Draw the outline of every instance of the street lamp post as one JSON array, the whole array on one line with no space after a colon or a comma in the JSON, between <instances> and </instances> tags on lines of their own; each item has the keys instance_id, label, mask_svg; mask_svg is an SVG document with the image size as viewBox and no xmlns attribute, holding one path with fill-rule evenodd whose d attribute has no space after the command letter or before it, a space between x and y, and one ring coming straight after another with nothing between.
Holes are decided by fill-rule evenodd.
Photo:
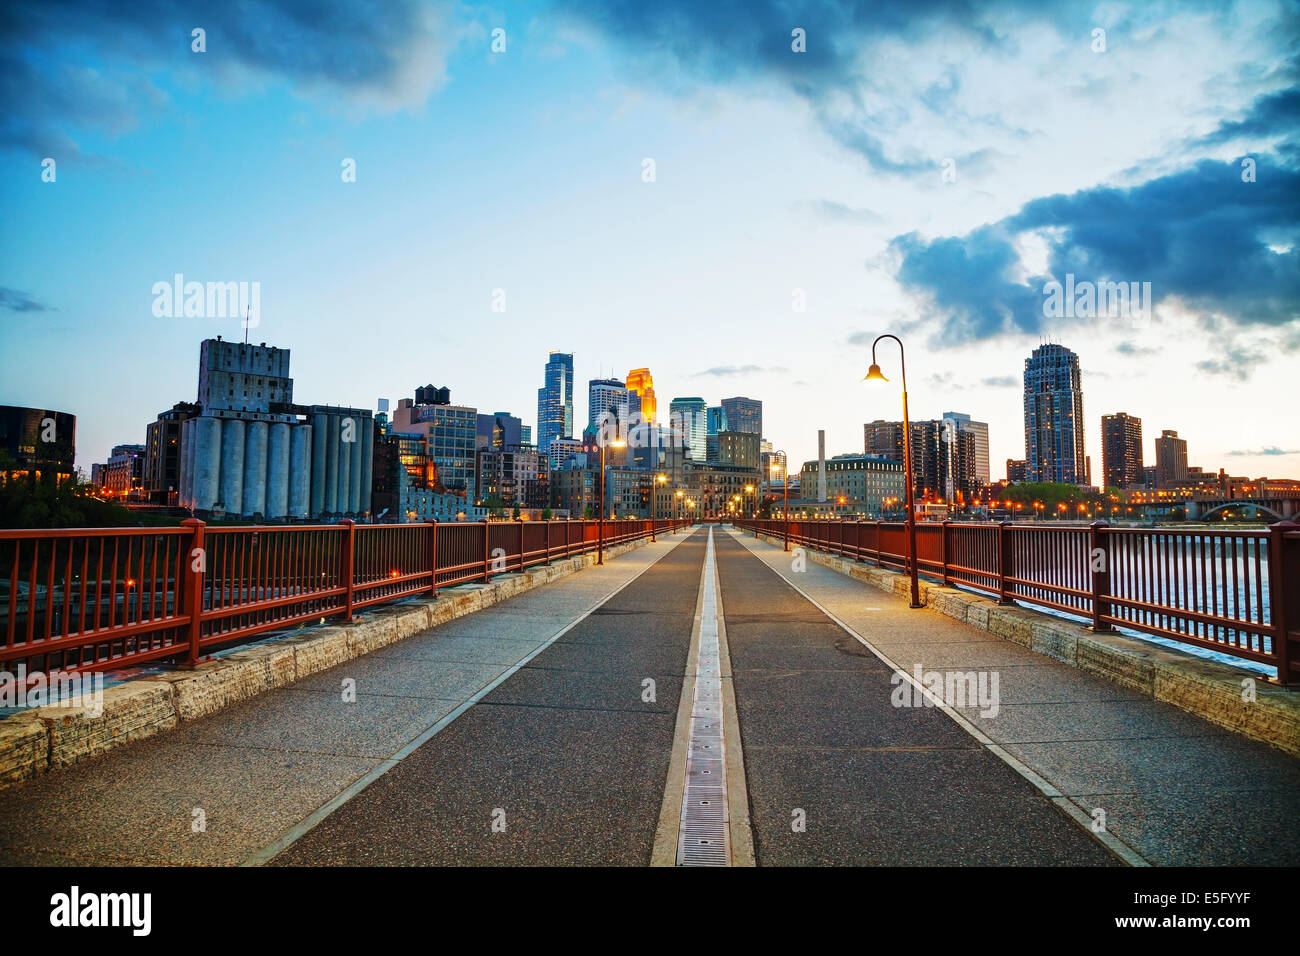
<instances>
[{"instance_id":1,"label":"street lamp post","mask_svg":"<svg viewBox=\"0 0 1300 956\"><path fill-rule=\"evenodd\" d=\"M917 553L912 471L910 448L910 428L907 397L904 348L901 340L891 334L884 334L877 337L872 346L872 363L863 381L889 381L883 375L876 361L876 346L882 338L892 338L900 347L900 365L902 380L904 468L905 472L905 487L907 514L906 519L909 547L908 559L911 582L911 596L910 607L920 609L917 561Z\"/></svg>"},{"instance_id":2,"label":"street lamp post","mask_svg":"<svg viewBox=\"0 0 1300 956\"><path fill-rule=\"evenodd\" d=\"M770 471L774 473L778 467L778 461L783 462L785 466L783 476L783 511L784 533L784 544L783 551L788 552L790 540L789 531L788 496L788 460L786 451L782 448L773 454L779 455L779 459L774 458L770 466Z\"/></svg>"},{"instance_id":3,"label":"street lamp post","mask_svg":"<svg viewBox=\"0 0 1300 956\"><path fill-rule=\"evenodd\" d=\"M598 521L598 565L603 565L603 549L605 510L605 494L606 444L599 441L599 435L598 440L600 447L600 489L599 493L600 511ZM610 444L616 448L626 447L626 442L620 439L614 439Z\"/></svg>"},{"instance_id":4,"label":"street lamp post","mask_svg":"<svg viewBox=\"0 0 1300 956\"><path fill-rule=\"evenodd\" d=\"M661 473L656 475L651 484L651 543L655 543L655 523L657 516L657 492L656 484L664 484L667 480L666 476Z\"/></svg>"},{"instance_id":5,"label":"street lamp post","mask_svg":"<svg viewBox=\"0 0 1300 956\"><path fill-rule=\"evenodd\" d=\"M683 519L684 515L683 511L684 507L684 493L680 488L674 493L677 500L676 515L676 519L679 521ZM677 529L675 524L672 533L675 535Z\"/></svg>"}]
</instances>

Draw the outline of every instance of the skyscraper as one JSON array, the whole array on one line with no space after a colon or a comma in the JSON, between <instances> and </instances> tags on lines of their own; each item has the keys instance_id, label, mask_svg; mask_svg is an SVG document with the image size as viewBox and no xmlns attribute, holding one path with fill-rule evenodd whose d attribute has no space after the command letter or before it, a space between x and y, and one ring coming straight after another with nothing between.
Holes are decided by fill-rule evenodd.
<instances>
[{"instance_id":1,"label":"skyscraper","mask_svg":"<svg viewBox=\"0 0 1300 956\"><path fill-rule=\"evenodd\" d=\"M722 406L707 407L706 416L706 448L705 461L716 461L718 457L718 446L717 435L721 432L728 430L728 425L726 411Z\"/></svg>"},{"instance_id":2,"label":"skyscraper","mask_svg":"<svg viewBox=\"0 0 1300 956\"><path fill-rule=\"evenodd\" d=\"M1047 344L1035 349L1024 364L1024 410L1027 475L1028 481L1079 484L1087 483L1084 443L1081 371L1077 354L1061 345Z\"/></svg>"},{"instance_id":3,"label":"skyscraper","mask_svg":"<svg viewBox=\"0 0 1300 956\"><path fill-rule=\"evenodd\" d=\"M974 448L973 477L979 485L986 486L991 482L987 423L974 421L966 414L954 412L944 412L943 420L953 422L956 429L960 432L971 434Z\"/></svg>"},{"instance_id":4,"label":"skyscraper","mask_svg":"<svg viewBox=\"0 0 1300 956\"><path fill-rule=\"evenodd\" d=\"M1160 437L1155 440L1156 462L1156 487L1160 489L1169 489L1188 478L1187 441L1178 437L1177 431L1163 430Z\"/></svg>"},{"instance_id":5,"label":"skyscraper","mask_svg":"<svg viewBox=\"0 0 1300 956\"><path fill-rule=\"evenodd\" d=\"M588 405L589 415L588 429L594 433L598 428L602 417L606 412L613 412L619 423L620 435L626 435L629 414L630 394L624 383L618 379L590 380Z\"/></svg>"},{"instance_id":6,"label":"skyscraper","mask_svg":"<svg viewBox=\"0 0 1300 956\"><path fill-rule=\"evenodd\" d=\"M573 354L551 351L544 372L544 384L538 391L538 451L550 456L550 444L556 438L573 438ZM552 467L556 462L552 456Z\"/></svg>"},{"instance_id":7,"label":"skyscraper","mask_svg":"<svg viewBox=\"0 0 1300 956\"><path fill-rule=\"evenodd\" d=\"M762 401L742 397L734 397L721 400L721 406L725 411L727 422L726 430L752 433L762 435Z\"/></svg>"},{"instance_id":8,"label":"skyscraper","mask_svg":"<svg viewBox=\"0 0 1300 956\"><path fill-rule=\"evenodd\" d=\"M653 378L648 368L632 369L628 374L626 384L628 391L638 396L639 400L639 408L643 422L652 423L656 421L657 406L653 384Z\"/></svg>"},{"instance_id":9,"label":"skyscraper","mask_svg":"<svg viewBox=\"0 0 1300 956\"><path fill-rule=\"evenodd\" d=\"M672 400L670 404L670 425L684 435L684 443L692 460L705 462L707 447L707 404L701 397L679 397Z\"/></svg>"},{"instance_id":10,"label":"skyscraper","mask_svg":"<svg viewBox=\"0 0 1300 956\"><path fill-rule=\"evenodd\" d=\"M1121 412L1101 417L1101 422L1104 487L1115 487L1119 488L1140 487L1143 483L1142 419Z\"/></svg>"}]
</instances>

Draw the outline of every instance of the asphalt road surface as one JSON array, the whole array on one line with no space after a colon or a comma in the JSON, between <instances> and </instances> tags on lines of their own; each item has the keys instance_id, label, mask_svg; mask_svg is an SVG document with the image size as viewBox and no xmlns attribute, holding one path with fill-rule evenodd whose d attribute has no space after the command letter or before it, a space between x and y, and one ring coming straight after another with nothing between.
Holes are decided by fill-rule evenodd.
<instances>
[{"instance_id":1,"label":"asphalt road surface","mask_svg":"<svg viewBox=\"0 0 1300 956\"><path fill-rule=\"evenodd\" d=\"M1118 861L1018 774L981 746L937 707L894 707L890 669L730 536L722 533L715 541L758 865L1109 865ZM906 626L882 610L881 627Z\"/></svg>"},{"instance_id":2,"label":"asphalt road surface","mask_svg":"<svg viewBox=\"0 0 1300 956\"><path fill-rule=\"evenodd\" d=\"M319 824L273 861L278 865L648 865L663 798L707 539L707 529L699 530L399 764ZM644 700L646 679L654 680L654 701Z\"/></svg>"},{"instance_id":3,"label":"asphalt road surface","mask_svg":"<svg viewBox=\"0 0 1300 956\"><path fill-rule=\"evenodd\" d=\"M279 855L275 865L644 865L649 862L664 793L708 532L702 528L459 717ZM725 532L714 535L758 865L948 865L1115 864L1115 858L1020 776L981 746L938 708L893 706L891 670ZM882 611L880 627L905 626ZM654 681L654 700L644 699L647 678Z\"/></svg>"}]
</instances>

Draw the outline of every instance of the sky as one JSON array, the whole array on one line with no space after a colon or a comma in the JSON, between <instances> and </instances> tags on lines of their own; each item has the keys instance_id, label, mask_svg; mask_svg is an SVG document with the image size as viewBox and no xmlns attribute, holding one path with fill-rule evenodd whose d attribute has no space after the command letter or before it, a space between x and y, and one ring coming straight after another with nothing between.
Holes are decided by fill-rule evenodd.
<instances>
[{"instance_id":1,"label":"sky","mask_svg":"<svg viewBox=\"0 0 1300 956\"><path fill-rule=\"evenodd\" d=\"M575 353L575 421L586 423L586 381L649 366L662 409L675 396L761 398L765 437L798 461L816 456L817 429L826 429L828 454L862 451L864 421L901 417L897 347L883 342L877 358L892 385L862 384L875 336L891 331L905 342L910 412L917 420L956 410L988 423L993 479L1024 452L1021 376L1028 353L1049 340L1072 348L1082 360L1087 453L1100 480L1100 416L1122 410L1142 418L1147 464L1162 428L1180 432L1193 465L1238 475L1300 478L1296 372L1300 367L1300 5L1290 2L990 3L689 0L493 3L248 0L242 4L20 0L0 11L0 403L65 410L78 416L78 465L87 471L117 443L140 443L156 413L196 396L199 341L217 335L290 349L295 401L371 407L428 383L450 386L453 401L536 421L536 395L549 349ZM185 281L259 283L257 326L232 316L159 314L155 284ZM1149 309L1052 316L1044 289L1070 275L1075 283L1150 283Z\"/></svg>"}]
</instances>

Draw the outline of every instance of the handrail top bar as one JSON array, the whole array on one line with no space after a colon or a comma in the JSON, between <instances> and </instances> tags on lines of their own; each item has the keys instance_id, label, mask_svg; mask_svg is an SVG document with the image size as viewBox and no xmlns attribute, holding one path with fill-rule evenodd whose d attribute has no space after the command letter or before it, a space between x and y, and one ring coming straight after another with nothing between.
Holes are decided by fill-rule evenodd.
<instances>
[{"instance_id":1,"label":"handrail top bar","mask_svg":"<svg viewBox=\"0 0 1300 956\"><path fill-rule=\"evenodd\" d=\"M190 528L183 526L144 527L68 528L53 529L37 528L0 529L0 540L40 538L97 537L136 535L175 535L190 534ZM431 527L435 524L442 527L493 525L512 525L580 524L599 520L593 519L568 518L544 520L457 521L431 522L355 523L351 526L358 530ZM330 524L230 525L204 524L205 535L255 532L338 531L346 530L347 525L341 522ZM647 521L651 519L606 519L607 523L626 521ZM661 523L679 519L655 519Z\"/></svg>"},{"instance_id":2,"label":"handrail top bar","mask_svg":"<svg viewBox=\"0 0 1300 956\"><path fill-rule=\"evenodd\" d=\"M189 535L189 528L164 526L154 528L138 527L84 528L49 529L0 529L0 540L40 538L92 537L124 536L133 534L142 535Z\"/></svg>"}]
</instances>

